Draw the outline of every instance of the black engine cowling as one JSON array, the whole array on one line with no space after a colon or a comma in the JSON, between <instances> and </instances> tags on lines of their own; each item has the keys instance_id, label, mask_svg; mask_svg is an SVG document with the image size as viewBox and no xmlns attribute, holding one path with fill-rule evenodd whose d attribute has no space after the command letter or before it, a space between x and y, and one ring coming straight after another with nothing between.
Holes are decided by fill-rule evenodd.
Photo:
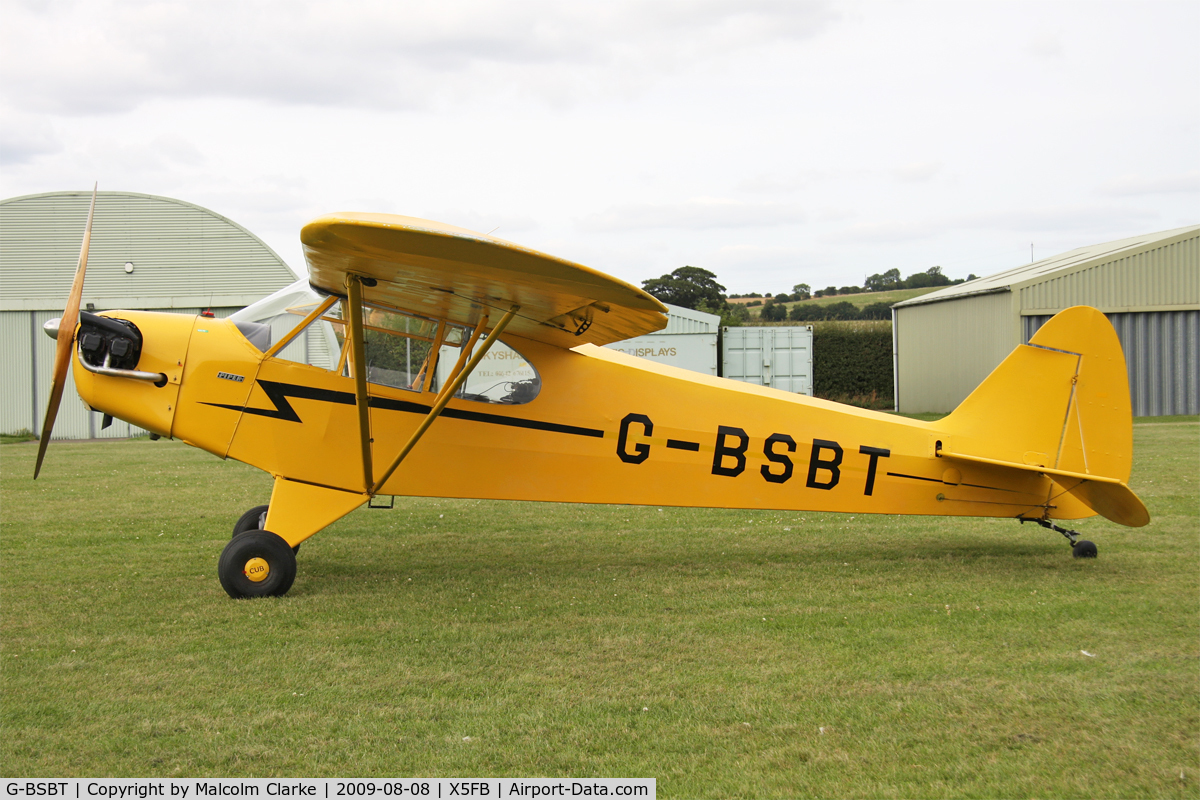
<instances>
[{"instance_id":1,"label":"black engine cowling","mask_svg":"<svg viewBox=\"0 0 1200 800\"><path fill-rule=\"evenodd\" d=\"M77 339L82 357L90 364L97 367L106 366L118 369L135 369L140 358L142 346L142 334L132 322L104 317L85 311L80 311L80 328Z\"/></svg>"}]
</instances>

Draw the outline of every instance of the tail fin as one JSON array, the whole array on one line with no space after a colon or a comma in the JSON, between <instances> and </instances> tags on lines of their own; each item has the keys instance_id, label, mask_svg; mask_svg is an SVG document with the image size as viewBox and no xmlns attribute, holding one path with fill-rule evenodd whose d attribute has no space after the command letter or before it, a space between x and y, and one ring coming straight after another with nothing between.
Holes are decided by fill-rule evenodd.
<instances>
[{"instance_id":1,"label":"tail fin","mask_svg":"<svg viewBox=\"0 0 1200 800\"><path fill-rule=\"evenodd\" d=\"M1046 474L1084 504L1112 521L1135 527L1149 523L1149 513L1127 484L1132 464L1132 419L1125 359L1116 333L1104 315L1091 307L1078 306L1061 311L1039 330L1028 345L1020 345L939 425L944 432L941 455L953 459L982 462Z\"/></svg>"}]
</instances>

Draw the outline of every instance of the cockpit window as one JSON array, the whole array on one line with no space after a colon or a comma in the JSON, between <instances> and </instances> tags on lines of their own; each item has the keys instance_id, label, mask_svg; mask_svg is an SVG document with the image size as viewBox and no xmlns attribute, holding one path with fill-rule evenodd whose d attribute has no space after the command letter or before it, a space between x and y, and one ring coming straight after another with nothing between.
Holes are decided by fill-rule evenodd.
<instances>
[{"instance_id":1,"label":"cockpit window","mask_svg":"<svg viewBox=\"0 0 1200 800\"><path fill-rule=\"evenodd\" d=\"M521 404L530 402L539 394L541 384L540 377L533 365L518 352L503 342L497 341L469 375L455 396L470 401L498 404ZM438 370L443 380L447 379L457 359L459 348L442 348L453 353L439 360Z\"/></svg>"},{"instance_id":2,"label":"cockpit window","mask_svg":"<svg viewBox=\"0 0 1200 800\"><path fill-rule=\"evenodd\" d=\"M422 391L439 327L438 322L381 308L364 306L364 341L368 382L417 392Z\"/></svg>"},{"instance_id":3,"label":"cockpit window","mask_svg":"<svg viewBox=\"0 0 1200 800\"><path fill-rule=\"evenodd\" d=\"M436 392L448 381L461 358L464 364L470 359L469 351L464 357L462 350L469 342L473 329L463 326L364 302L363 313L367 382L417 392ZM347 377L353 374L350 342L346 335L347 299L336 302L302 329L298 328L326 299L317 293L303 279L235 313L231 318L250 343L265 353L272 343L291 338L273 357L325 368ZM498 404L530 403L540 392L541 380L534 366L518 352L502 342L496 342L457 391L455 397L475 402ZM482 334L471 350L482 345Z\"/></svg>"},{"instance_id":4,"label":"cockpit window","mask_svg":"<svg viewBox=\"0 0 1200 800\"><path fill-rule=\"evenodd\" d=\"M330 370L334 370L340 345L333 326L328 321L331 312L337 312L336 305L320 319L315 320L300 332L292 334L297 325L317 306L316 302L290 307L283 313L262 321L270 327L270 334L267 338L268 345L287 336L293 336L288 344L275 354L275 358L316 366Z\"/></svg>"},{"instance_id":5,"label":"cockpit window","mask_svg":"<svg viewBox=\"0 0 1200 800\"><path fill-rule=\"evenodd\" d=\"M465 355L462 349L470 343L471 329L457 324L435 320L370 304L364 304L363 311L366 376L369 383L417 392L426 391L437 393L450 380L459 362L468 363L474 348L482 346L482 335ZM534 367L513 349L497 341L456 392L456 397L479 402L506 404L526 403L535 398L540 388L540 380ZM340 365L347 365L349 345L343 341ZM344 338L343 325L337 324L339 339Z\"/></svg>"},{"instance_id":6,"label":"cockpit window","mask_svg":"<svg viewBox=\"0 0 1200 800\"><path fill-rule=\"evenodd\" d=\"M336 306L326 313L325 318L315 321L299 332L298 327L323 298L311 290L306 281L299 281L233 314L230 318L252 345L264 352L273 344L290 337L288 344L275 354L276 358L312 365L331 370L335 369L340 348L334 327L327 320L331 315L336 316L338 310Z\"/></svg>"}]
</instances>

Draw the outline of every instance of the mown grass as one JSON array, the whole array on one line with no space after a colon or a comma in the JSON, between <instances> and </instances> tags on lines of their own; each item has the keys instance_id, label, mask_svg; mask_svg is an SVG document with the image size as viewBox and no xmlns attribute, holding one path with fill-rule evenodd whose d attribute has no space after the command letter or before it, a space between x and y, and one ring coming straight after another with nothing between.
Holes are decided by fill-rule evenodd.
<instances>
[{"instance_id":1,"label":"mown grass","mask_svg":"<svg viewBox=\"0 0 1200 800\"><path fill-rule=\"evenodd\" d=\"M235 602L225 597L214 576L217 557L240 511L267 499L270 481L254 470L169 442L54 443L39 481L31 482L33 445L7 445L1 454L2 772L9 776L655 776L662 797L1196 797L1200 778L1200 510L1200 424L1193 418L1135 427L1137 455L1133 484L1152 510L1153 524L1137 531L1094 519L1077 525L1101 548L1099 560L1079 561L1057 534L1005 521L403 499L390 511L359 510L302 546L297 584L286 598Z\"/></svg>"}]
</instances>

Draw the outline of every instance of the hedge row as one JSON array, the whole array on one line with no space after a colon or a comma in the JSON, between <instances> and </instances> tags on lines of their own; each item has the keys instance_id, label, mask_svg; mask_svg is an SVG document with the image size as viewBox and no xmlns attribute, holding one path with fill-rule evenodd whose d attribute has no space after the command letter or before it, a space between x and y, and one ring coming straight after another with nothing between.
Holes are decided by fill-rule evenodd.
<instances>
[{"instance_id":1,"label":"hedge row","mask_svg":"<svg viewBox=\"0 0 1200 800\"><path fill-rule=\"evenodd\" d=\"M892 335L890 322L861 323L820 323L813 325L814 396L876 408L891 408L894 395Z\"/></svg>"}]
</instances>

